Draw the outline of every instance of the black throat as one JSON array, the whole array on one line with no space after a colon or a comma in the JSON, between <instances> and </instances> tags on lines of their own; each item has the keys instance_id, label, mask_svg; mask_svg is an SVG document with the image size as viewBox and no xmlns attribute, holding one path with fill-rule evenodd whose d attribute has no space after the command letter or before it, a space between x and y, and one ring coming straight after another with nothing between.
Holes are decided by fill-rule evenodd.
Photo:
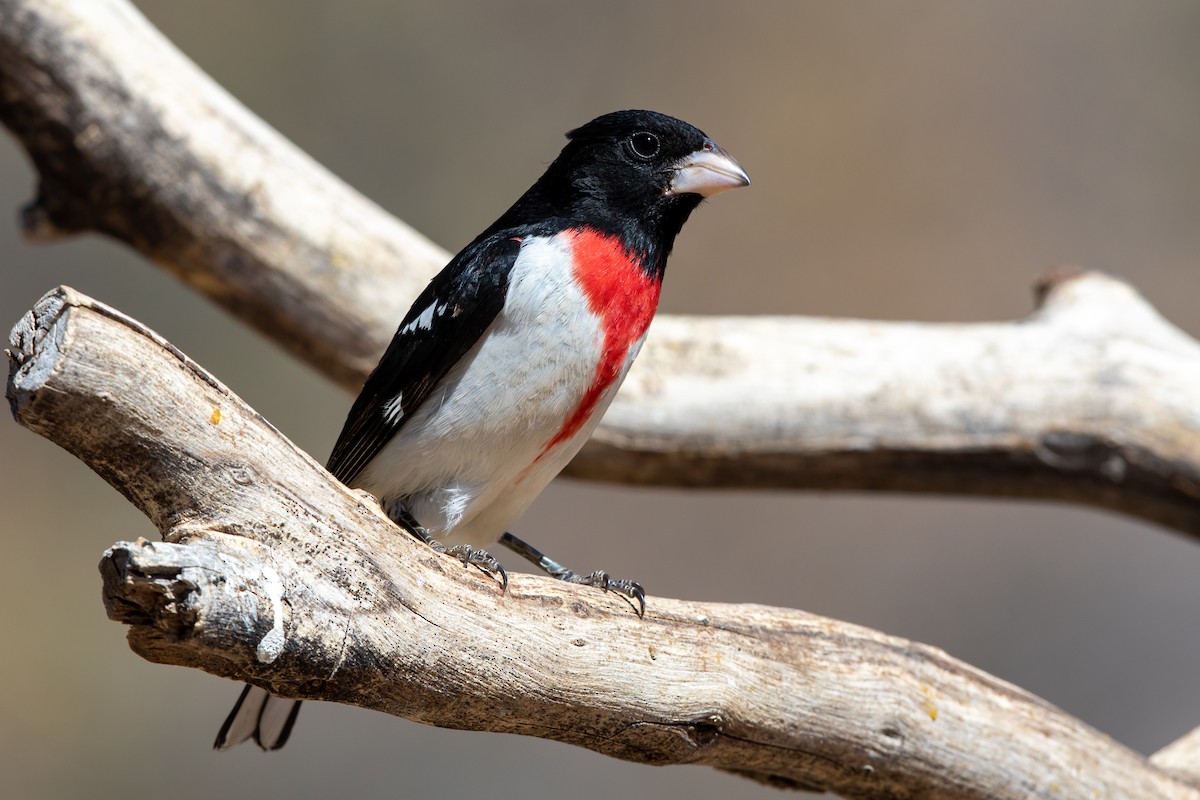
<instances>
[{"instance_id":1,"label":"black throat","mask_svg":"<svg viewBox=\"0 0 1200 800\"><path fill-rule=\"evenodd\" d=\"M509 235L554 235L570 228L585 227L618 239L649 275L661 280L676 237L691 214L703 200L699 195L689 194L674 196L652 195L600 189L596 180L564 180L551 165L550 170L481 235L480 239L503 232Z\"/></svg>"}]
</instances>

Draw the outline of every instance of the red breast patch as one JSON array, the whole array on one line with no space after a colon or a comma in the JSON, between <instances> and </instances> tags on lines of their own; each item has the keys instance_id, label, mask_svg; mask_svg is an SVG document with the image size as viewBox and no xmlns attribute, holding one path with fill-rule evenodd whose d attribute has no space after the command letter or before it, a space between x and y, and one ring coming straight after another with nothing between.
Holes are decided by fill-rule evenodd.
<instances>
[{"instance_id":1,"label":"red breast patch","mask_svg":"<svg viewBox=\"0 0 1200 800\"><path fill-rule=\"evenodd\" d=\"M543 448L543 453L577 433L594 411L602 393L611 386L620 374L631 345L644 335L651 322L657 307L662 283L647 273L616 237L607 236L584 227L566 232L570 240L576 280L581 287L592 311L601 321L603 341L599 363L590 385L577 406L566 418L562 428Z\"/></svg>"}]
</instances>

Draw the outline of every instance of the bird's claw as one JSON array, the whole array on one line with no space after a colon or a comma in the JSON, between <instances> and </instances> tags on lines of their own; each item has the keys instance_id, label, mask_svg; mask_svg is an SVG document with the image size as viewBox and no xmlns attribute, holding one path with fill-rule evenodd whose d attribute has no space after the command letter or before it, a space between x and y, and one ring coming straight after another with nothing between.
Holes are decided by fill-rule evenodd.
<instances>
[{"instance_id":1,"label":"bird's claw","mask_svg":"<svg viewBox=\"0 0 1200 800\"><path fill-rule=\"evenodd\" d=\"M423 526L417 521L403 504L398 504L385 510L391 519L421 541L428 545L436 552L456 557L466 566L475 566L490 577L495 577L500 581L502 593L506 591L508 583L507 572L497 559L484 550L474 548L466 544L448 546L440 542Z\"/></svg>"},{"instance_id":2,"label":"bird's claw","mask_svg":"<svg viewBox=\"0 0 1200 800\"><path fill-rule=\"evenodd\" d=\"M474 566L489 576L497 578L501 584L502 592L506 591L508 583L507 573L502 564L489 553L466 544L453 545L448 547L435 541L430 544L436 551L458 558L466 566Z\"/></svg>"},{"instance_id":3,"label":"bird's claw","mask_svg":"<svg viewBox=\"0 0 1200 800\"><path fill-rule=\"evenodd\" d=\"M640 583L625 579L615 579L610 577L608 573L601 569L586 575L578 575L569 571L557 576L564 581L577 584L591 586L619 594L632 602L636 600L636 606L639 617L644 617L645 609L645 594L644 589Z\"/></svg>"},{"instance_id":4,"label":"bird's claw","mask_svg":"<svg viewBox=\"0 0 1200 800\"><path fill-rule=\"evenodd\" d=\"M612 579L606 571L598 570L586 575L579 575L551 559L531 545L509 532L505 532L499 540L502 544L533 563L553 577L570 583L591 586L620 594L632 603L640 618L644 616L646 606L644 590L640 583L622 579Z\"/></svg>"}]
</instances>

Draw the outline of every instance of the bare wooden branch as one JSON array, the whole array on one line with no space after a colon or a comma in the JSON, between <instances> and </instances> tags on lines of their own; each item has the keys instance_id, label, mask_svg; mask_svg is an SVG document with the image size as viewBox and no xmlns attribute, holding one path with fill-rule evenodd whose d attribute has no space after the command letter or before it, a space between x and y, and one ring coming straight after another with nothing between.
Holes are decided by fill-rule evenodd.
<instances>
[{"instance_id":1,"label":"bare wooden branch","mask_svg":"<svg viewBox=\"0 0 1200 800\"><path fill-rule=\"evenodd\" d=\"M1128 287L1099 275L1050 282L1044 308L1028 321L990 325L925 325L787 318L660 318L632 374L597 434L567 471L578 478L668 485L888 490L1047 498L1098 505L1200 535L1200 428L1193 411L1200 402L1200 348L1161 319ZM122 239L347 387L356 388L387 342L409 301L448 256L333 177L221 90L123 0L0 0L0 117L27 149L42 179L38 197L24 216L32 239L94 229Z\"/></svg>"},{"instance_id":2,"label":"bare wooden branch","mask_svg":"<svg viewBox=\"0 0 1200 800\"><path fill-rule=\"evenodd\" d=\"M119 238L345 386L356 389L377 360L410 302L445 259L445 253L336 178L245 108L185 57L126 0L0 0L0 119L26 148L41 178L37 197L22 214L26 236L36 241L92 230Z\"/></svg>"},{"instance_id":3,"label":"bare wooden branch","mask_svg":"<svg viewBox=\"0 0 1200 800\"><path fill-rule=\"evenodd\" d=\"M1064 499L1114 509L1199 535L1200 519L1200 345L1167 323L1128 285L1094 272L1056 279L1036 315L1013 323L941 325L785 318L667 319L655 324L649 346L605 418L603 439L578 457L572 468L591 478L697 486L861 488Z\"/></svg>"},{"instance_id":4,"label":"bare wooden branch","mask_svg":"<svg viewBox=\"0 0 1200 800\"><path fill-rule=\"evenodd\" d=\"M109 615L130 625L130 645L147 659L249 680L282 695L352 703L440 726L519 733L560 740L626 759L659 764L705 764L785 786L830 790L848 797L1009 798L1045 797L1200 798L1199 792L1047 703L924 645L796 611L651 598L644 621L619 597L538 577L514 576L506 595L490 580L424 548L392 526L373 503L346 489L235 396L164 340L118 312L66 288L48 294L13 330L8 395L18 421L75 453L148 515L167 542L123 542L108 550L101 564Z\"/></svg>"}]
</instances>

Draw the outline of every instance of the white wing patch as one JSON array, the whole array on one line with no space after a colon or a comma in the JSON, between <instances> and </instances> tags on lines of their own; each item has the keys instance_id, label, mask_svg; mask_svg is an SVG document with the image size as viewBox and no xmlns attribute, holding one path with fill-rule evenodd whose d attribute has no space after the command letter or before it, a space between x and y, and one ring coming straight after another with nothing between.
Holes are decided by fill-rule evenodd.
<instances>
[{"instance_id":1,"label":"white wing patch","mask_svg":"<svg viewBox=\"0 0 1200 800\"><path fill-rule=\"evenodd\" d=\"M404 414L402 406L403 400L403 392L398 394L383 407L383 412L385 420L390 423L394 424L398 422L402 419Z\"/></svg>"},{"instance_id":2,"label":"white wing patch","mask_svg":"<svg viewBox=\"0 0 1200 800\"><path fill-rule=\"evenodd\" d=\"M435 314L440 315L444 314L446 309L446 304L435 301L423 310L420 315L414 319L400 330L400 334L405 334L410 333L418 329L431 330L433 319Z\"/></svg>"}]
</instances>

